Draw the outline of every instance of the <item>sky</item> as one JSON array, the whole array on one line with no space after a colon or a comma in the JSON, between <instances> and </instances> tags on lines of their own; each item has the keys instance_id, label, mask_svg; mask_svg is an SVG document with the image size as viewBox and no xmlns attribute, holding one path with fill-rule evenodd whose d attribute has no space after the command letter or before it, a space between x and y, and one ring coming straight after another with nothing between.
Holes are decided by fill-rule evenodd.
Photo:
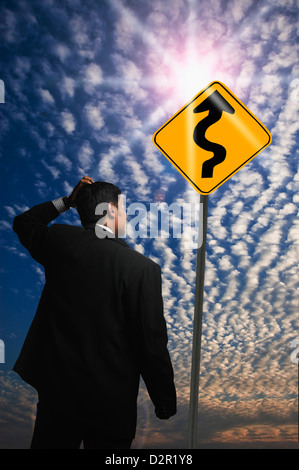
<instances>
[{"instance_id":1,"label":"sky","mask_svg":"<svg viewBox=\"0 0 299 470\"><path fill-rule=\"evenodd\" d=\"M295 0L163 0L84 0L1 0L0 78L5 87L5 102L0 103L0 168L1 190L0 223L1 276L0 293L0 340L5 349L5 362L0 364L0 448L29 448L34 423L36 392L11 371L33 318L44 284L44 270L20 244L12 228L14 216L39 203L67 195L84 175L116 184L126 196L127 203L142 202L148 207L159 190L167 204L198 203L199 195L153 144L152 135L176 112L212 81L220 80L252 111L271 133L273 143L209 196L198 424L198 448L298 448L298 368L294 347L298 342L299 273L298 268L299 240L298 205L299 199L298 143L299 109L298 20L299 3ZM153 238L126 238L131 246L161 265L164 307L178 398L178 414L166 422L157 420L143 382L140 389L138 405L138 426L133 448L186 448L187 440L196 263L196 249L186 249L182 239L160 236ZM81 224L76 211L72 209L57 218L56 223Z\"/></svg>"}]
</instances>

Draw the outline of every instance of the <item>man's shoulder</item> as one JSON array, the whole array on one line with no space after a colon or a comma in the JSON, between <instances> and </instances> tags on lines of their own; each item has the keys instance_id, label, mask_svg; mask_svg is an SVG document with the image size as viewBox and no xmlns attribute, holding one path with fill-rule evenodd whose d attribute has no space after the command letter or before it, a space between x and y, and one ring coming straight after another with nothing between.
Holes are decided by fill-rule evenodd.
<instances>
[{"instance_id":1,"label":"man's shoulder","mask_svg":"<svg viewBox=\"0 0 299 470\"><path fill-rule=\"evenodd\" d=\"M116 238L108 236L104 238L98 238L100 242L109 243L113 243L114 244L109 246L116 248L118 253L129 263L133 265L137 268L154 267L160 267L158 263L132 248L130 242L125 239L121 238ZM66 236L74 235L75 236L86 235L86 233L92 233L91 229L87 231L84 227L77 225L64 224L60 224L54 223L49 227L51 232L56 235L60 238L63 234ZM94 231L94 237L97 237Z\"/></svg>"},{"instance_id":2,"label":"man's shoulder","mask_svg":"<svg viewBox=\"0 0 299 470\"><path fill-rule=\"evenodd\" d=\"M159 264L152 259L139 252L132 248L129 248L126 253L132 258L132 262L133 261L141 266L147 267L151 267L158 266L159 268Z\"/></svg>"},{"instance_id":3,"label":"man's shoulder","mask_svg":"<svg viewBox=\"0 0 299 470\"><path fill-rule=\"evenodd\" d=\"M137 281L144 278L152 281L155 277L158 279L161 275L161 269L159 264L150 258L132 248L122 247L124 248L120 250L122 255L121 257L122 259L119 266L120 271L128 281L128 285L136 285Z\"/></svg>"},{"instance_id":4,"label":"man's shoulder","mask_svg":"<svg viewBox=\"0 0 299 470\"><path fill-rule=\"evenodd\" d=\"M155 261L136 250L132 246L129 240L122 238L110 238L110 241L116 245L119 251L130 263L135 264L146 267L147 266L159 266Z\"/></svg>"},{"instance_id":5,"label":"man's shoulder","mask_svg":"<svg viewBox=\"0 0 299 470\"><path fill-rule=\"evenodd\" d=\"M52 223L49 227L49 229L54 230L76 230L85 231L85 229L80 225L67 224L57 223Z\"/></svg>"}]
</instances>

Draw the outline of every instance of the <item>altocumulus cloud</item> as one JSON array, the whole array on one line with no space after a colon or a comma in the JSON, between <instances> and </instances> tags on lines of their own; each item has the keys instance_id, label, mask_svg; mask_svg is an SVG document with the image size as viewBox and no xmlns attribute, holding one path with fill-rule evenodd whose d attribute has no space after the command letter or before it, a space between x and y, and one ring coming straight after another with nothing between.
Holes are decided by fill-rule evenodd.
<instances>
[{"instance_id":1,"label":"altocumulus cloud","mask_svg":"<svg viewBox=\"0 0 299 470\"><path fill-rule=\"evenodd\" d=\"M212 80L222 80L270 130L273 140L271 146L210 196L207 241L201 375L200 379L199 446L295 447L297 440L296 410L297 390L297 370L290 360L290 343L298 334L298 188L298 94L296 90L298 52L296 48L298 8L295 0L209 1L179 0L160 2L106 1L91 5L79 0L75 2L54 0L17 2L13 0L1 4L3 75L6 87L6 103L0 106L1 124L1 170L4 199L2 208L0 232L5 271L2 275L6 298L1 335L6 336L7 364L1 375L1 419L5 424L6 434L1 434L1 447L26 446L31 432L35 394L8 371L16 358L36 307L43 282L43 274L39 266L34 266L17 242L11 229L14 215L26 207L67 194L85 172L97 180L108 180L120 186L130 202L153 202L155 190L163 189L167 203L198 202L198 195L151 144L151 135L197 92ZM166 319L178 393L178 414L167 423L157 421L143 385L139 401L139 422L135 447L184 447L186 443L191 359L196 259L195 251L185 249L184 240L169 238L128 240L132 246L161 264ZM174 87L191 56L198 83L194 93L186 86L183 95ZM73 210L60 216L61 223L80 223ZM17 338L8 339L10 331L17 331ZM17 300L12 290L17 288L20 293Z\"/></svg>"}]
</instances>

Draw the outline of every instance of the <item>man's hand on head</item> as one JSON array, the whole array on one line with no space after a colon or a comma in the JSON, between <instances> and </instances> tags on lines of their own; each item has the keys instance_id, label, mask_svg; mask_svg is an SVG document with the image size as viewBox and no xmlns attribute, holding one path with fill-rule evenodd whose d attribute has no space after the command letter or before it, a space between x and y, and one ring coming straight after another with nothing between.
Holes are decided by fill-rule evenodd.
<instances>
[{"instance_id":1,"label":"man's hand on head","mask_svg":"<svg viewBox=\"0 0 299 470\"><path fill-rule=\"evenodd\" d=\"M76 207L77 205L76 199L79 192L82 188L85 185L94 183L93 179L91 177L85 176L77 183L70 196L64 198L64 202L67 207Z\"/></svg>"}]
</instances>

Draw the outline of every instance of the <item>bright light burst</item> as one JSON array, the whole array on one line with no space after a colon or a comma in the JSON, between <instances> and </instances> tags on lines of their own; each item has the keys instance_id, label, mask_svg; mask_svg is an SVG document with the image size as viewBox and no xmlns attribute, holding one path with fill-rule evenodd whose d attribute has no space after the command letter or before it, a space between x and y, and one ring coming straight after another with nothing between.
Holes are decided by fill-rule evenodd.
<instances>
[{"instance_id":1,"label":"bright light burst","mask_svg":"<svg viewBox=\"0 0 299 470\"><path fill-rule=\"evenodd\" d=\"M184 103L189 100L198 93L201 89L205 87L212 81L216 79L213 69L212 61L205 58L199 62L195 54L193 57L188 56L187 59L178 62L174 64L170 73L173 77L173 93L176 94L177 98Z\"/></svg>"},{"instance_id":2,"label":"bright light burst","mask_svg":"<svg viewBox=\"0 0 299 470\"><path fill-rule=\"evenodd\" d=\"M120 0L111 0L111 4L115 10L124 19L126 26L130 25L136 35L141 38L144 43L155 54L150 54L149 62L151 65L150 75L142 77L142 86L154 88L158 94L164 95L167 101L174 102L179 105L183 105L191 99L199 92L213 81L220 80L226 83L227 74L225 72L219 58L223 54L219 49L219 44L216 49L207 38L200 37L200 43L195 18L193 12L193 0L188 0L190 7L190 12L185 29L186 33L182 41L176 40L171 40L169 44L165 45L162 39L154 34L151 27L147 27L134 13L134 11L125 6ZM134 78L133 87L136 82L136 78Z\"/></svg>"},{"instance_id":3,"label":"bright light burst","mask_svg":"<svg viewBox=\"0 0 299 470\"><path fill-rule=\"evenodd\" d=\"M203 54L193 46L191 49L189 48L184 52L180 54L173 50L164 52L163 61L160 65L155 76L155 88L169 100L174 101L178 106L182 106L190 100L204 88L214 81L219 80L225 83L227 79L226 73L221 67L219 59L215 50L209 51Z\"/></svg>"}]
</instances>

